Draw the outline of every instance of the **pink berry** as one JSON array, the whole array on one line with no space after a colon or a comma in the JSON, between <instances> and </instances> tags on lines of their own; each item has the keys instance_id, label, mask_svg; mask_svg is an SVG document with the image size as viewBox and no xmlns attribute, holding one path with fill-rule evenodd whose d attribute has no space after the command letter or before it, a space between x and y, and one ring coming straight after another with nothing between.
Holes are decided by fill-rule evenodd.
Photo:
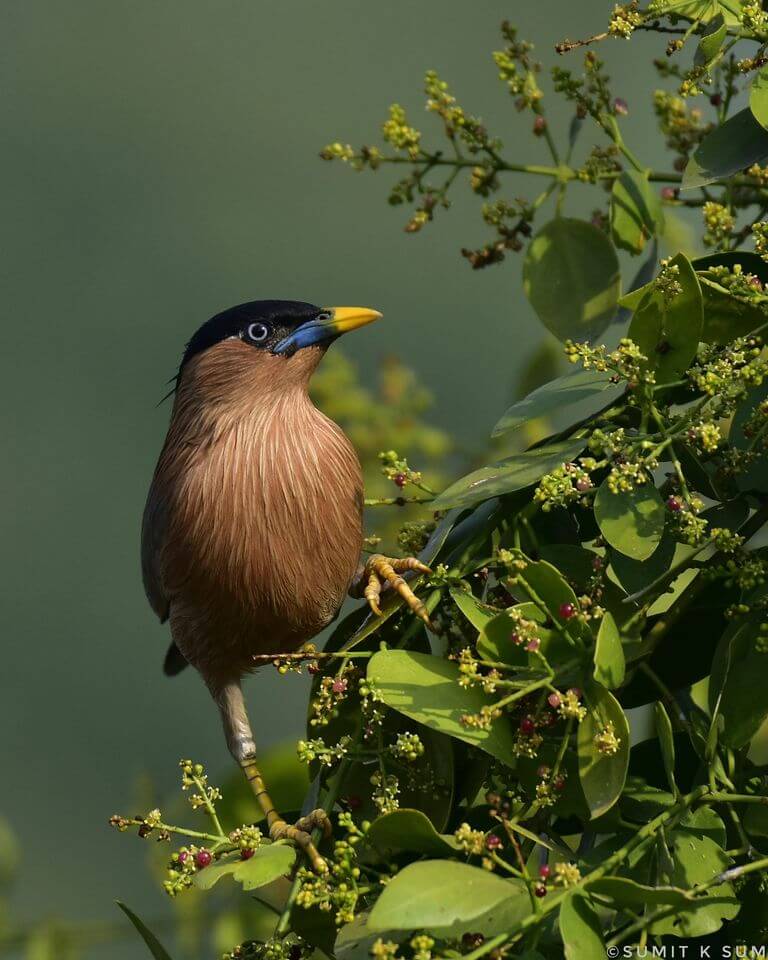
<instances>
[{"instance_id":1,"label":"pink berry","mask_svg":"<svg viewBox=\"0 0 768 960\"><path fill-rule=\"evenodd\" d=\"M183 865L186 861L188 858L188 853L185 851L183 851L178 854L178 859L179 863Z\"/></svg>"},{"instance_id":2,"label":"pink berry","mask_svg":"<svg viewBox=\"0 0 768 960\"><path fill-rule=\"evenodd\" d=\"M551 872L551 868L546 864L539 867L539 877L545 880L550 876Z\"/></svg>"},{"instance_id":3,"label":"pink berry","mask_svg":"<svg viewBox=\"0 0 768 960\"><path fill-rule=\"evenodd\" d=\"M255 851L253 848L246 848L241 851L241 860L247 860L254 856Z\"/></svg>"},{"instance_id":4,"label":"pink berry","mask_svg":"<svg viewBox=\"0 0 768 960\"><path fill-rule=\"evenodd\" d=\"M524 717L520 722L520 730L523 734L527 735L531 735L534 733L536 725L531 717Z\"/></svg>"},{"instance_id":5,"label":"pink berry","mask_svg":"<svg viewBox=\"0 0 768 960\"><path fill-rule=\"evenodd\" d=\"M627 102L622 98L616 98L613 104L614 114L622 116L626 116L629 111Z\"/></svg>"},{"instance_id":6,"label":"pink berry","mask_svg":"<svg viewBox=\"0 0 768 960\"><path fill-rule=\"evenodd\" d=\"M547 888L543 884L539 884L534 887L534 892L535 896L539 898L543 898L547 893Z\"/></svg>"},{"instance_id":7,"label":"pink berry","mask_svg":"<svg viewBox=\"0 0 768 960\"><path fill-rule=\"evenodd\" d=\"M362 803L361 798L357 795L350 795L345 798L345 801L348 807L353 810L358 809Z\"/></svg>"},{"instance_id":8,"label":"pink berry","mask_svg":"<svg viewBox=\"0 0 768 960\"><path fill-rule=\"evenodd\" d=\"M198 868L202 869L211 864L213 858L210 852L202 848L195 856L195 862Z\"/></svg>"},{"instance_id":9,"label":"pink berry","mask_svg":"<svg viewBox=\"0 0 768 960\"><path fill-rule=\"evenodd\" d=\"M678 497L674 496L670 496L666 501L666 505L669 510L674 513L680 512L682 509L682 503Z\"/></svg>"},{"instance_id":10,"label":"pink berry","mask_svg":"<svg viewBox=\"0 0 768 960\"><path fill-rule=\"evenodd\" d=\"M559 694L555 692L548 694L547 702L552 709L557 709L561 704L561 698Z\"/></svg>"},{"instance_id":11,"label":"pink berry","mask_svg":"<svg viewBox=\"0 0 768 960\"><path fill-rule=\"evenodd\" d=\"M519 646L522 642L522 638L518 632L512 632L509 638L512 643Z\"/></svg>"},{"instance_id":12,"label":"pink berry","mask_svg":"<svg viewBox=\"0 0 768 960\"><path fill-rule=\"evenodd\" d=\"M576 613L576 608L571 602L565 602L560 604L558 612L561 618L567 620L571 619Z\"/></svg>"},{"instance_id":13,"label":"pink berry","mask_svg":"<svg viewBox=\"0 0 768 960\"><path fill-rule=\"evenodd\" d=\"M569 688L568 693L570 694L578 700L580 700L582 695L582 691L577 687Z\"/></svg>"},{"instance_id":14,"label":"pink berry","mask_svg":"<svg viewBox=\"0 0 768 960\"><path fill-rule=\"evenodd\" d=\"M661 189L661 198L667 201L672 201L676 199L678 194L676 188L670 187L668 186Z\"/></svg>"},{"instance_id":15,"label":"pink berry","mask_svg":"<svg viewBox=\"0 0 768 960\"><path fill-rule=\"evenodd\" d=\"M340 694L346 692L347 688L347 680L342 678L334 680L332 687L333 693Z\"/></svg>"},{"instance_id":16,"label":"pink berry","mask_svg":"<svg viewBox=\"0 0 768 960\"><path fill-rule=\"evenodd\" d=\"M553 785L554 789L561 793L564 790L566 782L564 776L556 776L553 781Z\"/></svg>"},{"instance_id":17,"label":"pink berry","mask_svg":"<svg viewBox=\"0 0 768 960\"><path fill-rule=\"evenodd\" d=\"M537 652L540 646L540 642L539 638L532 638L525 647L528 652Z\"/></svg>"},{"instance_id":18,"label":"pink berry","mask_svg":"<svg viewBox=\"0 0 768 960\"><path fill-rule=\"evenodd\" d=\"M402 489L406 485L407 479L406 475L402 473L398 473L393 477L393 481L395 485Z\"/></svg>"},{"instance_id":19,"label":"pink berry","mask_svg":"<svg viewBox=\"0 0 768 960\"><path fill-rule=\"evenodd\" d=\"M486 847L490 850L496 850L502 847L502 841L498 836L494 834L490 834L486 839Z\"/></svg>"},{"instance_id":20,"label":"pink berry","mask_svg":"<svg viewBox=\"0 0 768 960\"><path fill-rule=\"evenodd\" d=\"M602 570L604 563L602 557L596 555L592 560L592 568L597 571Z\"/></svg>"},{"instance_id":21,"label":"pink berry","mask_svg":"<svg viewBox=\"0 0 768 960\"><path fill-rule=\"evenodd\" d=\"M543 135L547 125L545 119L541 116L537 116L534 121L533 130L534 135L539 136Z\"/></svg>"},{"instance_id":22,"label":"pink berry","mask_svg":"<svg viewBox=\"0 0 768 960\"><path fill-rule=\"evenodd\" d=\"M581 478L575 483L576 489L580 492L585 492L591 489L592 485L591 481L587 478Z\"/></svg>"}]
</instances>

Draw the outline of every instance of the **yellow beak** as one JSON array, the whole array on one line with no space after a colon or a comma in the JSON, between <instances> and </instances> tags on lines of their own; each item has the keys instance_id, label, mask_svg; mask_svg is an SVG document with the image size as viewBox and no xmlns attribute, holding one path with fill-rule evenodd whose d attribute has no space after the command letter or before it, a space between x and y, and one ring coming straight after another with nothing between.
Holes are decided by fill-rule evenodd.
<instances>
[{"instance_id":1,"label":"yellow beak","mask_svg":"<svg viewBox=\"0 0 768 960\"><path fill-rule=\"evenodd\" d=\"M361 327L382 318L382 314L376 310L360 307L333 307L327 309L331 316L328 326L335 334L339 335Z\"/></svg>"}]
</instances>

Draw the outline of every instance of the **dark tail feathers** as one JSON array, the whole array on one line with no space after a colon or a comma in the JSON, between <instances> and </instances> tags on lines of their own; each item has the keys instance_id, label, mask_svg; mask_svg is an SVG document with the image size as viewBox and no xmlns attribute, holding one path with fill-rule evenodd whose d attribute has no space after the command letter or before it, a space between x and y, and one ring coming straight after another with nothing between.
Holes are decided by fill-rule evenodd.
<instances>
[{"instance_id":1,"label":"dark tail feathers","mask_svg":"<svg viewBox=\"0 0 768 960\"><path fill-rule=\"evenodd\" d=\"M174 676L178 674L188 666L188 662L173 641L169 647L164 660L163 671L166 676Z\"/></svg>"}]
</instances>

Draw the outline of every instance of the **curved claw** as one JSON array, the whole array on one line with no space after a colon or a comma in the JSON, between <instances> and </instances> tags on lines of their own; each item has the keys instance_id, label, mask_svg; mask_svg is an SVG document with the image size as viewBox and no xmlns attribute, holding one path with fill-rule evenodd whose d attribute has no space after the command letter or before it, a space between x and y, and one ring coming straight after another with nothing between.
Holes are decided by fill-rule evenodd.
<instances>
[{"instance_id":1,"label":"curved claw","mask_svg":"<svg viewBox=\"0 0 768 960\"><path fill-rule=\"evenodd\" d=\"M320 875L328 873L328 867L324 859L318 852L309 833L302 829L299 825L293 826L282 820L276 820L271 826L269 832L271 841L286 839L292 842L304 852L310 862L312 869Z\"/></svg>"},{"instance_id":2,"label":"curved claw","mask_svg":"<svg viewBox=\"0 0 768 960\"><path fill-rule=\"evenodd\" d=\"M365 567L368 580L364 595L374 613L381 616L379 601L383 580L400 595L408 607L431 629L433 628L426 606L414 593L400 573L412 571L422 574L431 574L431 569L414 557L398 559L388 558L382 555L374 554L368 560Z\"/></svg>"}]
</instances>

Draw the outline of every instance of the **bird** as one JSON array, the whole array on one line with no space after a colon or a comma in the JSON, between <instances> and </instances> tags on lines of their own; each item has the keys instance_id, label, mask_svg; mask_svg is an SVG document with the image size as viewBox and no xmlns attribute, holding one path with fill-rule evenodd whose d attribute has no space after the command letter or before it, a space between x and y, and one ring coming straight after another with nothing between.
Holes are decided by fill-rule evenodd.
<instances>
[{"instance_id":1,"label":"bird","mask_svg":"<svg viewBox=\"0 0 768 960\"><path fill-rule=\"evenodd\" d=\"M318 809L290 825L274 807L256 759L256 745L246 709L241 681L255 669L256 658L297 651L334 620L348 593L363 597L378 616L381 590L396 590L416 615L429 624L429 614L402 573L429 574L431 569L413 557L395 559L376 553L363 560L363 477L356 451L340 427L314 406L308 391L310 379L330 345L340 336L381 319L379 311L358 307L321 308L305 301L255 300L229 308L205 321L188 340L174 381L172 409L167 433L151 482L142 521L141 552L143 581L148 601L161 622L170 624L171 639L163 669L171 677L190 664L198 671L219 710L228 749L245 774L265 818L271 840L288 839L303 851L316 873L328 870L311 837L315 827L330 831L327 814Z\"/></svg>"}]
</instances>

